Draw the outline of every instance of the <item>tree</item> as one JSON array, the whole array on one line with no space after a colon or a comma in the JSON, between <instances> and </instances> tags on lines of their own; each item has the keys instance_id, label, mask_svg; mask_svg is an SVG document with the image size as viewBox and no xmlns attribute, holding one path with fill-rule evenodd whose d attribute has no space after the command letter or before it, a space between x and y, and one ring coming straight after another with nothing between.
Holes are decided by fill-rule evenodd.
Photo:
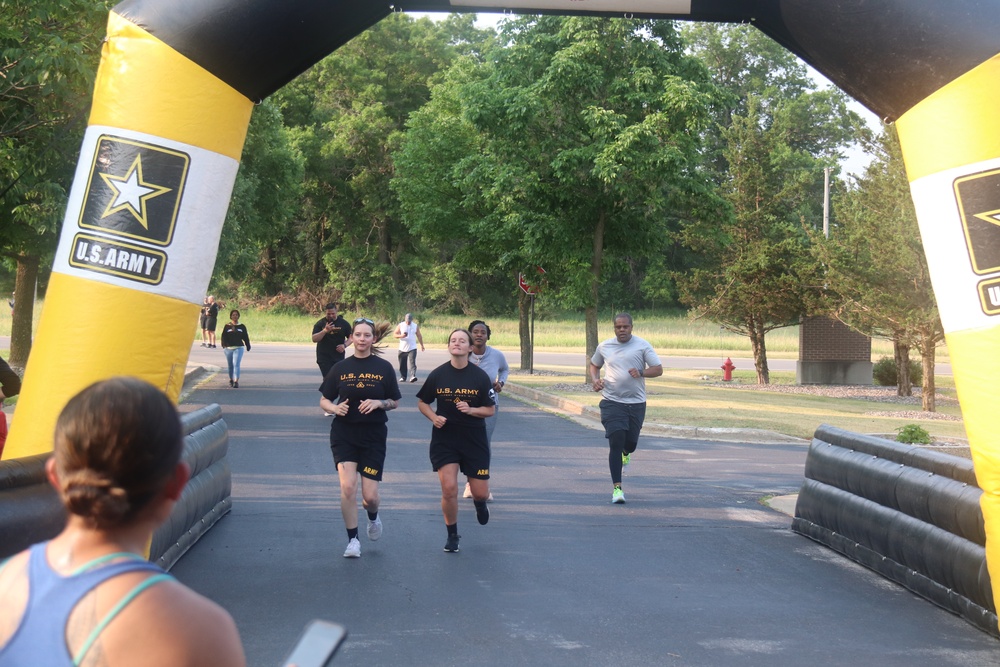
<instances>
[{"instance_id":1,"label":"tree","mask_svg":"<svg viewBox=\"0 0 1000 667\"><path fill-rule=\"evenodd\" d=\"M464 251L493 256L497 267L520 270L533 265L545 266L553 296L565 306L585 309L588 359L596 347L599 292L607 267L621 268L630 258L655 256L671 239L670 223L706 188L698 168L700 140L712 91L704 69L684 53L683 46L671 22L586 18L524 17L503 23L498 44L466 74L447 80L455 89L447 92L451 105L441 105L458 131L454 141L441 137L452 167L442 162L433 172L447 177L434 208L404 202L408 225L430 230L441 224L427 218L437 211L454 211L465 226L460 228L480 248ZM428 131L419 136L411 126L414 141L435 139Z\"/></svg>"},{"instance_id":2,"label":"tree","mask_svg":"<svg viewBox=\"0 0 1000 667\"><path fill-rule=\"evenodd\" d=\"M94 0L9 0L2 3L3 19L0 23L0 254L16 263L15 301L11 337L11 365L24 367L30 350L34 293L40 266L52 257L64 212L91 97L92 82L96 73L108 3Z\"/></svg>"},{"instance_id":3,"label":"tree","mask_svg":"<svg viewBox=\"0 0 1000 667\"><path fill-rule=\"evenodd\" d=\"M885 126L870 148L874 158L863 174L846 193L835 200L836 224L829 240L816 243L817 257L825 266L826 299L835 316L849 326L869 335L893 339L899 378L898 395L910 395L909 349L916 346L922 357L922 408L927 411L935 411L934 371L936 347L945 337L937 308L895 127Z\"/></svg>"},{"instance_id":4,"label":"tree","mask_svg":"<svg viewBox=\"0 0 1000 667\"><path fill-rule=\"evenodd\" d=\"M297 263L298 255L291 232L292 224L299 210L303 172L303 158L292 142L291 132L283 126L279 109L272 100L266 100L254 109L243 150L240 166L223 229L213 279L218 280L233 280L243 283L254 291L273 293L281 289L281 277L289 264Z\"/></svg>"},{"instance_id":5,"label":"tree","mask_svg":"<svg viewBox=\"0 0 1000 667\"><path fill-rule=\"evenodd\" d=\"M280 94L286 123L296 126L298 144L306 157L305 201L301 237L308 241L317 285L335 284L347 302L396 310L402 301L418 301L424 284L425 254L401 222L397 199L389 184L396 170L392 158L408 116L428 101L430 85L437 73L462 53L474 52L491 33L475 30L472 16L455 16L437 24L427 19L416 21L403 14L394 14L334 52Z\"/></svg>"},{"instance_id":6,"label":"tree","mask_svg":"<svg viewBox=\"0 0 1000 667\"><path fill-rule=\"evenodd\" d=\"M808 226L820 217L823 166L837 162L843 147L855 138L861 119L847 109L844 94L834 90L816 90L800 63L754 30L735 26L703 26L692 32L696 57L717 72L717 83L726 90L734 112L716 114L716 139L707 142L718 150L708 161L726 206L717 208L717 217L706 226L706 216L693 217L685 229L685 241L697 258L693 266L677 277L683 301L694 307L697 315L717 321L726 329L750 338L759 384L769 383L766 349L766 332L794 324L813 307L817 270L809 251Z\"/></svg>"}]
</instances>

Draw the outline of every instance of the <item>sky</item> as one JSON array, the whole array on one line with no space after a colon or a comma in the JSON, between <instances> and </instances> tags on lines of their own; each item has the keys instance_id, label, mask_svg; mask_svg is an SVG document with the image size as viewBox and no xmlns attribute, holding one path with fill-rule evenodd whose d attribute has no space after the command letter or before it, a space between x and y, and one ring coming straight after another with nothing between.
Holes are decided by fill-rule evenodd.
<instances>
[{"instance_id":1,"label":"sky","mask_svg":"<svg viewBox=\"0 0 1000 667\"><path fill-rule=\"evenodd\" d=\"M859 147L849 150L840 164L843 175L862 175L871 158ZM880 129L880 121L876 115L855 100L851 99L850 108L861 116L872 130L877 133ZM483 12L477 14L477 25L481 27L495 27L504 16L502 13L489 13ZM829 87L834 85L826 77L807 65L810 74L821 87ZM433 20L443 17L445 13L435 12L430 13L420 12L407 12L414 18L428 17Z\"/></svg>"}]
</instances>

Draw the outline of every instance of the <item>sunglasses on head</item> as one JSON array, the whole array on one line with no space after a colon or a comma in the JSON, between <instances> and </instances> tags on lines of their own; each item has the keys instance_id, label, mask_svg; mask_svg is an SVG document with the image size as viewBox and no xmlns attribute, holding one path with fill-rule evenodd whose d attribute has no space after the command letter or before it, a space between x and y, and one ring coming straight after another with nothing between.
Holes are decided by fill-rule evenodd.
<instances>
[{"instance_id":1,"label":"sunglasses on head","mask_svg":"<svg viewBox=\"0 0 1000 667\"><path fill-rule=\"evenodd\" d=\"M362 323L366 323L374 328L374 322L370 319L362 317L358 317L360 318L355 319L353 323L355 325Z\"/></svg>"}]
</instances>

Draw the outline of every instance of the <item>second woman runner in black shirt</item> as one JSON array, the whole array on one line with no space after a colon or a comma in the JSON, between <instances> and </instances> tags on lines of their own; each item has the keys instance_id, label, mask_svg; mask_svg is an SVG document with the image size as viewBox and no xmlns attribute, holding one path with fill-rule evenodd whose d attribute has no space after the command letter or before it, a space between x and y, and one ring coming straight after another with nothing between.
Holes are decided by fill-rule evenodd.
<instances>
[{"instance_id":1,"label":"second woman runner in black shirt","mask_svg":"<svg viewBox=\"0 0 1000 667\"><path fill-rule=\"evenodd\" d=\"M432 371L417 394L418 408L433 424L429 453L433 468L438 473L442 493L441 504L448 535L444 551L453 553L459 551L459 535L457 531L458 503L458 471L467 476L474 501L478 523L485 525L489 519L488 509L490 452L484 419L495 414L494 386L487 374L468 361L471 348L471 335L466 329L456 329L449 336L448 351L452 359ZM436 411L430 404L437 401Z\"/></svg>"}]
</instances>

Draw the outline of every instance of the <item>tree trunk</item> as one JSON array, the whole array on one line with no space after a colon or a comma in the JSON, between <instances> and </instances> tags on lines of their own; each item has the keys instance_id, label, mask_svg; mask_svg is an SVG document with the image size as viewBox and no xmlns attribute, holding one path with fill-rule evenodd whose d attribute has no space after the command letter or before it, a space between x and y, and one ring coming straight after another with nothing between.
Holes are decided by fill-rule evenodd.
<instances>
[{"instance_id":1,"label":"tree trunk","mask_svg":"<svg viewBox=\"0 0 1000 667\"><path fill-rule=\"evenodd\" d=\"M34 292L37 279L39 261L37 257L19 255L16 259L17 263L14 294L15 304L12 320L10 354L9 365L23 370L31 350L34 300Z\"/></svg>"},{"instance_id":2,"label":"tree trunk","mask_svg":"<svg viewBox=\"0 0 1000 667\"><path fill-rule=\"evenodd\" d=\"M935 379L934 373L935 367L936 343L932 337L922 337L921 342L922 370L922 410L929 412L936 412Z\"/></svg>"},{"instance_id":3,"label":"tree trunk","mask_svg":"<svg viewBox=\"0 0 1000 667\"><path fill-rule=\"evenodd\" d=\"M897 396L912 396L912 381L910 376L909 355L910 346L894 340L894 354L897 370Z\"/></svg>"},{"instance_id":4,"label":"tree trunk","mask_svg":"<svg viewBox=\"0 0 1000 667\"><path fill-rule=\"evenodd\" d=\"M757 380L758 384L765 385L769 384L769 371L766 354L765 333L762 325L755 321L752 321L749 327L751 344L754 357L755 368L757 375Z\"/></svg>"},{"instance_id":5,"label":"tree trunk","mask_svg":"<svg viewBox=\"0 0 1000 667\"><path fill-rule=\"evenodd\" d=\"M520 364L521 370L527 370L531 367L530 332L530 301L531 297L522 290L519 290L518 308L519 312L519 333L521 360Z\"/></svg>"},{"instance_id":6,"label":"tree trunk","mask_svg":"<svg viewBox=\"0 0 1000 667\"><path fill-rule=\"evenodd\" d=\"M598 344L598 297L603 258L603 250L606 221L606 213L601 211L594 231L591 274L590 303L585 307L586 352L585 356L584 383L589 377L589 364Z\"/></svg>"}]
</instances>

